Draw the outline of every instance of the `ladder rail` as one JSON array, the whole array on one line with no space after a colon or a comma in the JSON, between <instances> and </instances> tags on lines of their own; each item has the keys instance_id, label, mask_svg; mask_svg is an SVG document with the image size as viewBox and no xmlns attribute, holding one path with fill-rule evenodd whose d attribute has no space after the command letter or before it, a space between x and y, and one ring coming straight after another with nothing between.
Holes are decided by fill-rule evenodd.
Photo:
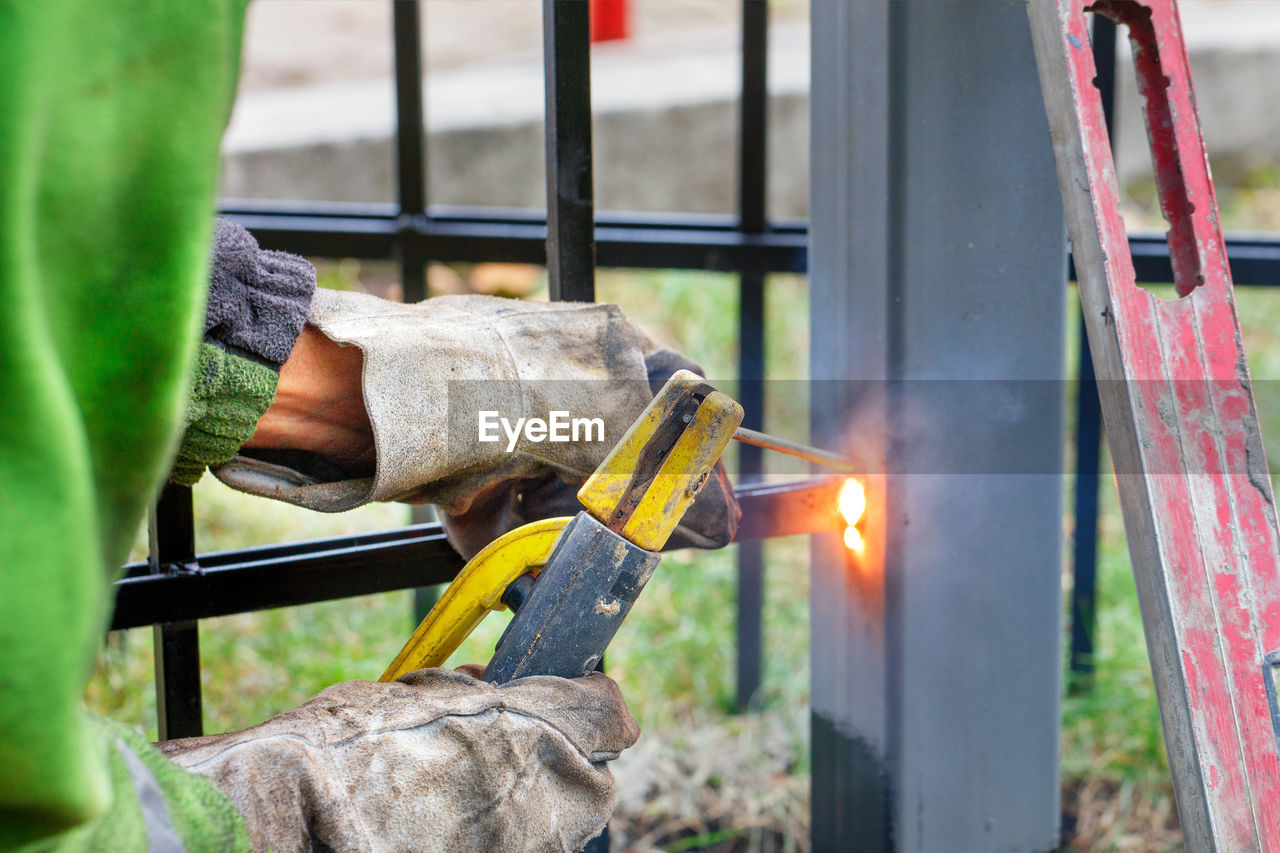
<instances>
[{"instance_id":1,"label":"ladder rail","mask_svg":"<svg viewBox=\"0 0 1280 853\"><path fill-rule=\"evenodd\" d=\"M1090 9L1129 26L1163 211L1170 222L1169 242L1179 300L1163 300L1138 286L1118 205L1119 195L1089 43L1085 4L1076 0L1030 0L1028 8L1092 353L1137 585L1184 837L1189 850L1280 851L1280 787L1280 765L1267 654L1280 648L1280 538L1210 173L1198 121L1175 0L1101 0Z\"/></svg>"}]
</instances>

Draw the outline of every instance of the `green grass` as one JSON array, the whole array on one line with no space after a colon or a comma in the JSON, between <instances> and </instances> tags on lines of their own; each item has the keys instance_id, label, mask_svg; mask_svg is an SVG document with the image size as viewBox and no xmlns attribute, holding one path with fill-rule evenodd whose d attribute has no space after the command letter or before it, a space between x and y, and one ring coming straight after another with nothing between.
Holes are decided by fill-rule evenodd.
<instances>
[{"instance_id":1,"label":"green grass","mask_svg":"<svg viewBox=\"0 0 1280 853\"><path fill-rule=\"evenodd\" d=\"M1066 776L1101 776L1119 782L1131 782L1163 792L1169 788L1168 770L1132 571L1124 541L1114 489L1103 489L1104 510L1097 573L1097 602L1095 671L1089 688L1070 691L1064 702L1063 715L1064 736L1063 771Z\"/></svg>"}]
</instances>

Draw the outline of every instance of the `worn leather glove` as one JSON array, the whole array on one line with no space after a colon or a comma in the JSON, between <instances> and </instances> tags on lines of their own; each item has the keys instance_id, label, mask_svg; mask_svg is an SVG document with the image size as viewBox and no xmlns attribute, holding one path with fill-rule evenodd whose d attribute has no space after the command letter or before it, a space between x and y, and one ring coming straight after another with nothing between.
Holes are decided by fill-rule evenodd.
<instances>
[{"instance_id":1,"label":"worn leather glove","mask_svg":"<svg viewBox=\"0 0 1280 853\"><path fill-rule=\"evenodd\" d=\"M240 732L160 743L159 747L177 764L214 780L243 814L254 850L295 851L576 851L605 827L615 801L615 782L605 764L634 743L640 733L614 682L599 674L572 680L538 676L494 686L453 670L419 670L391 683L352 681L330 687L297 709Z\"/></svg>"},{"instance_id":2,"label":"worn leather glove","mask_svg":"<svg viewBox=\"0 0 1280 853\"><path fill-rule=\"evenodd\" d=\"M596 468L671 374L681 367L702 371L678 353L658 347L613 304L539 303L484 296L444 296L405 306L368 295L318 289L308 322L333 341L361 348L364 359L362 389L377 452L374 476L351 478L305 455L244 450L231 462L213 470L220 480L237 489L325 511L343 511L375 499L438 503L453 545L468 558L499 534L533 519L577 512L576 488ZM723 469L719 466L673 535L670 546L720 547L732 540L740 513ZM572 419L599 419L600 429L577 440L554 441L523 429L514 437L496 423L505 418L510 428L522 417L551 421L553 411ZM481 415L490 411L494 441L482 441Z\"/></svg>"}]
</instances>

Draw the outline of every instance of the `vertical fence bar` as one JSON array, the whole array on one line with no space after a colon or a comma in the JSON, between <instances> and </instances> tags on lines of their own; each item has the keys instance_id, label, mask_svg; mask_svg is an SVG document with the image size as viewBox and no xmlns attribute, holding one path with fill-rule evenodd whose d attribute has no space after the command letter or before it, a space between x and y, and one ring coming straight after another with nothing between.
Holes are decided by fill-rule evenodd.
<instances>
[{"instance_id":1,"label":"vertical fence bar","mask_svg":"<svg viewBox=\"0 0 1280 853\"><path fill-rule=\"evenodd\" d=\"M416 237L412 223L426 216L425 139L421 51L421 12L418 0L393 0L393 32L397 121L396 139L397 195L400 228L397 243L403 302L418 302L426 297L425 273L427 260ZM414 621L422 621L440 597L439 586L415 588L413 596ZM411 523L435 521L434 509L426 505L414 505L411 509Z\"/></svg>"},{"instance_id":2,"label":"vertical fence bar","mask_svg":"<svg viewBox=\"0 0 1280 853\"><path fill-rule=\"evenodd\" d=\"M1076 468L1074 503L1075 526L1071 607L1070 666L1076 678L1071 685L1073 690L1085 685L1094 670L1096 614L1096 571L1102 427L1101 409L1097 391L1094 368L1082 313L1079 318L1080 334L1079 379L1077 391ZM1092 45L1097 73L1096 84L1099 88L1107 127L1114 151L1114 127L1116 24L1102 15L1095 15L1092 24Z\"/></svg>"},{"instance_id":3,"label":"vertical fence bar","mask_svg":"<svg viewBox=\"0 0 1280 853\"><path fill-rule=\"evenodd\" d=\"M397 0L393 4L393 19L397 116L397 186L401 228L397 241L400 259L404 302L418 301L425 297L425 260L413 235L412 224L415 218L425 216L426 203L424 120L421 54L420 11L418 0Z\"/></svg>"},{"instance_id":4,"label":"vertical fence bar","mask_svg":"<svg viewBox=\"0 0 1280 853\"><path fill-rule=\"evenodd\" d=\"M589 4L575 0L543 0L544 19L543 24L546 107L545 116L547 198L547 258L550 299L591 302L595 300L594 273L595 260L590 79Z\"/></svg>"},{"instance_id":5,"label":"vertical fence bar","mask_svg":"<svg viewBox=\"0 0 1280 853\"><path fill-rule=\"evenodd\" d=\"M153 633L157 702L158 736L160 740L197 736L203 734L198 624L195 620L153 625ZM167 484L149 517L150 561L152 574L190 572L196 569L192 493L189 487Z\"/></svg>"},{"instance_id":6,"label":"vertical fence bar","mask_svg":"<svg viewBox=\"0 0 1280 853\"><path fill-rule=\"evenodd\" d=\"M549 298L554 301L595 302L595 256L591 124L589 4L580 0L543 0L543 25L545 96L545 147L547 190L547 236L546 240ZM581 853L608 853L611 844L607 824L602 834L586 843ZM595 669L604 671L603 657Z\"/></svg>"},{"instance_id":7,"label":"vertical fence bar","mask_svg":"<svg viewBox=\"0 0 1280 853\"><path fill-rule=\"evenodd\" d=\"M738 176L740 230L746 233L761 233L766 226L767 149L767 47L768 5L766 0L742 0L742 76ZM754 541L738 545L736 650L737 654L736 708L745 710L761 684L763 648L762 626L764 566L763 543ZM752 271L739 276L739 399L745 411L743 426L762 431L764 408L764 297L765 279L763 273ZM739 472L743 483L758 479L763 469L762 449L749 445L739 445Z\"/></svg>"},{"instance_id":8,"label":"vertical fence bar","mask_svg":"<svg viewBox=\"0 0 1280 853\"><path fill-rule=\"evenodd\" d=\"M1077 401L1076 449L1077 453L1074 503L1075 531L1071 609L1070 662L1072 672L1079 678L1071 683L1072 690L1084 685L1093 671L1096 595L1096 568L1100 455L1102 434L1101 411L1093 364L1084 330L1084 320L1082 315L1079 319L1081 348Z\"/></svg>"}]
</instances>

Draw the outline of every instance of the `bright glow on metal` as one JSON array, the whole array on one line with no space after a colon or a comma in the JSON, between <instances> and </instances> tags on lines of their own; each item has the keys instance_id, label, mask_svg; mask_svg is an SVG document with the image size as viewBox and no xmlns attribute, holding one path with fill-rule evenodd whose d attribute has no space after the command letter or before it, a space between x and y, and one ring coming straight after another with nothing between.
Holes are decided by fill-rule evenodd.
<instances>
[{"instance_id":1,"label":"bright glow on metal","mask_svg":"<svg viewBox=\"0 0 1280 853\"><path fill-rule=\"evenodd\" d=\"M862 483L854 478L847 478L839 493L838 502L839 509L847 525L854 525L861 519L866 507L865 489Z\"/></svg>"},{"instance_id":2,"label":"bright glow on metal","mask_svg":"<svg viewBox=\"0 0 1280 853\"><path fill-rule=\"evenodd\" d=\"M861 481L854 478L847 478L839 492L838 503L839 510L847 525L844 535L844 542L846 547L851 550L860 553L864 546L864 541L860 531L855 526L862 517L866 508L866 500L865 489Z\"/></svg>"}]
</instances>

